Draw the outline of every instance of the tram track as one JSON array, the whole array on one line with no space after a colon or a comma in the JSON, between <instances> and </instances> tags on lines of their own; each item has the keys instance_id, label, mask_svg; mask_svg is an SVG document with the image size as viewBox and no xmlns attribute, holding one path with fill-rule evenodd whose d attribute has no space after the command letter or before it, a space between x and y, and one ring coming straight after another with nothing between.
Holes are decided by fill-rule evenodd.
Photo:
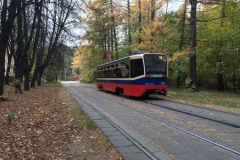
<instances>
[{"instance_id":1,"label":"tram track","mask_svg":"<svg viewBox=\"0 0 240 160\"><path fill-rule=\"evenodd\" d=\"M135 112L137 112L143 116L147 118L156 121L154 122L162 123L168 126L172 127L188 134L193 136L210 143L215 145L226 150L230 151L239 155L240 155L240 152L233 150L220 144L214 142L203 137L199 136L195 134L185 130L179 127L175 126L171 124L169 124L163 121L160 121L155 118L151 117L148 115L142 113L138 111L132 109L132 108L125 106L123 107L125 107ZM240 126L234 124L221 121L220 121L205 117L190 113L190 112L183 111L169 107L164 106L149 102L150 101L140 101L148 104L158 106L167 109L186 114L197 117L202 118L216 122L226 125L238 128L240 128ZM116 103L117 102L110 100L112 99L108 99L108 100ZM117 104L124 106L120 103ZM233 114L235 115L237 114L231 113L229 114ZM228 112L227 112L225 113L230 113ZM104 98L103 96L102 98ZM212 108L211 110L213 110ZM214 111L216 111L215 109Z\"/></svg>"},{"instance_id":2,"label":"tram track","mask_svg":"<svg viewBox=\"0 0 240 160\"><path fill-rule=\"evenodd\" d=\"M188 111L178 109L171 107L169 107L165 106L150 102L151 101L141 101L141 102L157 106L163 108L178 112L179 112L190 115L201 118L216 122L226 125L238 128L240 128L240 125L232 123L231 123L224 121L218 120L204 116L196 114L197 113L192 113ZM202 108L206 110L218 112L221 112L215 109L207 108L200 106L187 104L181 103L182 104L195 107ZM230 112L224 111L220 111L223 113L225 113L236 116L240 116L239 114L237 114ZM173 102L175 103L180 103L178 102ZM168 101L167 99L166 101ZM172 102L174 101L170 101Z\"/></svg>"},{"instance_id":3,"label":"tram track","mask_svg":"<svg viewBox=\"0 0 240 160\"><path fill-rule=\"evenodd\" d=\"M100 115L107 121L115 128L120 132L130 141L135 145L146 155L151 159L153 160L157 160L158 158L156 157L149 151L131 136L121 128L117 125L109 118L100 111L92 104L88 101L84 100L81 96L78 95L78 99L79 98L83 101L96 112ZM71 90L73 94L74 92L71 88L65 86L70 92Z\"/></svg>"},{"instance_id":4,"label":"tram track","mask_svg":"<svg viewBox=\"0 0 240 160\"><path fill-rule=\"evenodd\" d=\"M163 121L158 120L155 118L149 116L145 114L141 113L137 111L134 111L139 113L142 115L146 116L146 118L148 118L157 122L159 122L168 126L172 127L188 134L203 140L210 143L220 147L227 150L237 154L240 155L240 152L233 150L220 144L214 142L203 137L199 136L195 134L185 130L181 128L165 122ZM235 125L230 124L222 122L217 121L203 117L195 115L196 114L190 114L186 112L178 111L179 110L170 109L176 111L183 113L184 113L195 116L206 119L214 121L220 123L235 127ZM127 108L129 109L133 111L135 110L132 109L128 107ZM171 108L166 108L169 109ZM152 105L154 105L153 103Z\"/></svg>"},{"instance_id":5,"label":"tram track","mask_svg":"<svg viewBox=\"0 0 240 160\"><path fill-rule=\"evenodd\" d=\"M129 107L121 102L115 102L117 101L110 98L107 98L104 96L97 94L94 95L100 97L102 97L101 98L112 102L140 115L140 116L145 117L145 118L155 122L156 123L160 123L172 128L176 129L189 135L193 136L202 140L206 142L219 147L230 152L240 155L240 152L237 151L225 146L215 142L203 137L196 134L188 131L182 128L169 123L166 123L166 121L162 121L158 119L155 118L155 117L140 111L136 110L132 109L134 108ZM105 119L120 132L126 137L144 153L150 158L153 159L157 159L153 154L141 145L138 141L133 138L126 132L117 125L110 119L102 113L95 107L93 106L97 104L92 104L80 97L78 98L81 98L86 103L94 110ZM183 111L169 107L163 106L147 101L140 101L142 102L149 105L161 107L165 109L171 110L177 112L178 112L192 116L199 117L197 118L202 118L208 120L237 128L240 128L240 126L225 122L223 122L209 118L197 115L189 112Z\"/></svg>"}]
</instances>

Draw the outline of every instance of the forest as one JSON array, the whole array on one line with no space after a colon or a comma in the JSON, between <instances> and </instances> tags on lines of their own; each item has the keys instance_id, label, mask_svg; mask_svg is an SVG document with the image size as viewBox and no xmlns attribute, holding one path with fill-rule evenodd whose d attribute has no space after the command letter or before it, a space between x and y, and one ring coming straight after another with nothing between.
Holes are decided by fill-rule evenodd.
<instances>
[{"instance_id":1,"label":"forest","mask_svg":"<svg viewBox=\"0 0 240 160\"><path fill-rule=\"evenodd\" d=\"M31 87L35 89L35 84L40 85L44 75L46 81L56 79L58 79L58 75L62 73L62 69L66 71L66 65L70 65L68 56L73 56L74 51L74 47L69 47L66 42L70 42L76 39L76 35L73 34L72 29L78 25L77 17L77 3L73 0L2 0L0 4L1 13L0 18L1 23L0 26L0 95L4 95L4 84L9 85L11 82L15 87L15 93L22 93L22 84L25 90L30 90Z\"/></svg>"},{"instance_id":2,"label":"forest","mask_svg":"<svg viewBox=\"0 0 240 160\"><path fill-rule=\"evenodd\" d=\"M0 20L0 96L4 94L4 85L13 81L16 93L21 93L23 84L23 90L29 90L37 85L41 85L41 81L44 79L48 81L60 79L63 80L65 75L72 76L81 73L81 79L86 82L95 82L94 72L97 66L110 60L114 60L131 55L137 50L151 51L168 54L168 72L169 86L180 87L187 87L194 92L202 88L206 88L221 91L240 92L240 66L239 62L240 58L239 44L240 38L240 14L239 12L240 4L239 0L203 0L201 1L191 0L97 0L4 0L0 2L1 13ZM78 28L77 34L72 30ZM69 42L75 45L68 46Z\"/></svg>"},{"instance_id":3,"label":"forest","mask_svg":"<svg viewBox=\"0 0 240 160\"><path fill-rule=\"evenodd\" d=\"M147 52L153 51L167 54L169 62L168 67L169 72L168 76L169 80L169 86L180 87L188 87L190 91L199 91L199 88L204 88L222 91L240 92L240 53L239 49L240 33L240 15L239 10L240 4L239 0L204 0L200 1L192 0L188 1L160 0L87 0L79 2L82 4L78 7L80 14L79 19L83 35L80 40L81 44L75 53L73 63L73 68L81 68L81 78L87 82L94 82L94 72L97 66L103 63L130 55L137 50L143 50Z\"/></svg>"}]
</instances>

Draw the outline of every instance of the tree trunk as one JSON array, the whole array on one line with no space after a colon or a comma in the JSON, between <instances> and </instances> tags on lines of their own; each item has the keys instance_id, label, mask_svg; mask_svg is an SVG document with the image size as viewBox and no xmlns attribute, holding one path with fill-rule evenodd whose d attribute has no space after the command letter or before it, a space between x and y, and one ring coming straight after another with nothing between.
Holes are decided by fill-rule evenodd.
<instances>
[{"instance_id":1,"label":"tree trunk","mask_svg":"<svg viewBox=\"0 0 240 160\"><path fill-rule=\"evenodd\" d=\"M141 44L142 40L141 38L142 28L142 24L141 26L142 20L141 5L141 0L138 0L138 25L139 29L138 27L139 33L138 44ZM140 47L139 49L141 49Z\"/></svg>"},{"instance_id":2,"label":"tree trunk","mask_svg":"<svg viewBox=\"0 0 240 160\"><path fill-rule=\"evenodd\" d=\"M1 15L1 23L0 40L0 78L0 94L1 96L4 92L4 82L5 64L5 54L9 37L11 34L12 29L13 27L14 21L16 14L15 15L16 9L16 1L11 1L9 7L7 6L8 2L7 0L3 0L2 4Z\"/></svg>"},{"instance_id":3,"label":"tree trunk","mask_svg":"<svg viewBox=\"0 0 240 160\"><path fill-rule=\"evenodd\" d=\"M223 75L222 72L223 72L223 68L221 64L220 66L221 66L217 74L218 87L218 91L224 91ZM219 49L218 59L217 57L217 63L224 63L222 62L223 56L221 52L223 46L223 42L221 40L219 47L220 51ZM222 7L222 11L221 15L222 21L220 25L222 28L223 21L225 17L225 0L223 0Z\"/></svg>"},{"instance_id":4,"label":"tree trunk","mask_svg":"<svg viewBox=\"0 0 240 160\"><path fill-rule=\"evenodd\" d=\"M38 74L38 78L37 83L38 86L41 86L41 84L43 72L41 69Z\"/></svg>"},{"instance_id":5,"label":"tree trunk","mask_svg":"<svg viewBox=\"0 0 240 160\"><path fill-rule=\"evenodd\" d=\"M128 41L129 46L128 44L129 48L129 52L128 50L129 54L128 53L129 56L132 55L132 51L131 47L132 43L131 30L130 23L131 15L130 0L127 1L128 15L128 39L129 43Z\"/></svg>"},{"instance_id":6,"label":"tree trunk","mask_svg":"<svg viewBox=\"0 0 240 160\"><path fill-rule=\"evenodd\" d=\"M28 54L30 49L30 45L32 42L35 29L35 25L37 17L38 17L38 23L37 28L36 37L39 37L40 23L39 21L41 21L41 14L42 4L43 0L40 1L38 6L35 6L36 13L35 11L34 16L32 21L32 25L31 27L29 23L27 23L28 18L26 15L26 10L23 11L24 19L24 29L25 33L27 33L29 31L26 29L31 28L30 33L30 34L24 34L25 43L24 52L24 74L25 78L24 83L24 90L30 90L29 81L30 73L33 66L35 60L36 50L36 43L38 43L38 38L35 38L34 46L32 51L32 55L30 54ZM25 5L25 1L23 1L23 5Z\"/></svg>"},{"instance_id":7,"label":"tree trunk","mask_svg":"<svg viewBox=\"0 0 240 160\"><path fill-rule=\"evenodd\" d=\"M187 1L185 0L184 5L184 9L181 21L181 33L179 46L179 50L182 51L183 46L184 42L184 35L185 29L184 31L185 25L186 11ZM180 77L181 71L178 71L177 82L177 84L176 82L178 89L181 85L181 75ZM178 63L178 66L180 66L180 63Z\"/></svg>"},{"instance_id":8,"label":"tree trunk","mask_svg":"<svg viewBox=\"0 0 240 160\"><path fill-rule=\"evenodd\" d=\"M22 93L21 88L21 84L23 80L24 68L23 69L24 65L23 44L23 34L22 36L23 31L22 18L22 13L19 13L17 17L17 48L16 52L15 67L15 93ZM22 6L21 5L21 1L18 1L17 4L17 8L20 12Z\"/></svg>"},{"instance_id":9,"label":"tree trunk","mask_svg":"<svg viewBox=\"0 0 240 160\"><path fill-rule=\"evenodd\" d=\"M154 25L155 15L155 0L151 0L151 36L150 41L151 49L149 50L154 51L155 47L154 42L154 37L155 35L153 30L154 26L152 25Z\"/></svg>"},{"instance_id":10,"label":"tree trunk","mask_svg":"<svg viewBox=\"0 0 240 160\"><path fill-rule=\"evenodd\" d=\"M10 83L9 78L10 80L10 74L11 66L11 62L13 57L13 53L11 49L12 46L9 46L8 55L7 67L6 71L5 84L9 85Z\"/></svg>"},{"instance_id":11,"label":"tree trunk","mask_svg":"<svg viewBox=\"0 0 240 160\"><path fill-rule=\"evenodd\" d=\"M185 25L186 13L186 9L187 3L185 0L184 6L184 10L181 21L182 25L181 23L181 33L179 47L180 51L182 51L184 40L184 33L185 29L184 31Z\"/></svg>"},{"instance_id":12,"label":"tree trunk","mask_svg":"<svg viewBox=\"0 0 240 160\"><path fill-rule=\"evenodd\" d=\"M197 80L196 65L196 11L197 1L195 0L190 0L191 8L190 15L191 13L190 22L190 55L190 72L191 86L194 92L197 92L198 90Z\"/></svg>"},{"instance_id":13,"label":"tree trunk","mask_svg":"<svg viewBox=\"0 0 240 160\"><path fill-rule=\"evenodd\" d=\"M38 85L41 85L41 78L43 74L44 71L48 65L51 58L58 48L62 46L62 43L59 43L59 38L61 34L64 29L67 19L68 17L69 19L70 14L73 9L73 5L74 5L72 0L70 0L69 4L68 2L67 11L65 5L59 2L59 4L57 3L53 5L56 5L56 9L59 5L59 8L54 10L53 14L54 13L52 21L53 21L53 25L51 35L48 37L50 37L49 44L46 50L47 50L45 55L44 55L45 59L44 60L43 58L43 54L38 56L37 58L37 62L35 63L39 63L38 57L39 58L43 59L42 61L42 64L38 65L37 64L34 71L35 73L33 74L39 74L38 83ZM49 27L46 19L46 31ZM32 79L32 82L36 83L35 82L36 79ZM44 53L45 48L46 47L42 47L44 50L41 52ZM43 40L44 42L46 41L44 40ZM45 45L45 43L42 44Z\"/></svg>"},{"instance_id":14,"label":"tree trunk","mask_svg":"<svg viewBox=\"0 0 240 160\"><path fill-rule=\"evenodd\" d=\"M114 26L114 37L115 51L116 59L118 59L119 58L118 53L118 45L117 36L116 29Z\"/></svg>"},{"instance_id":15,"label":"tree trunk","mask_svg":"<svg viewBox=\"0 0 240 160\"><path fill-rule=\"evenodd\" d=\"M166 8L164 20L165 22L167 20L168 10L168 8L169 0L167 0L166 3Z\"/></svg>"},{"instance_id":16,"label":"tree trunk","mask_svg":"<svg viewBox=\"0 0 240 160\"><path fill-rule=\"evenodd\" d=\"M218 73L217 77L218 83L218 91L224 91L224 87L223 78L223 74L219 73Z\"/></svg>"},{"instance_id":17,"label":"tree trunk","mask_svg":"<svg viewBox=\"0 0 240 160\"><path fill-rule=\"evenodd\" d=\"M40 42L40 46L41 44L44 48L45 46L44 40L46 36L46 34L44 32L44 28L42 28L40 24L41 24L41 15L39 12L38 17L38 22L35 38L33 45L33 51L34 55L33 57L34 59L36 55L36 61L35 68L31 82L30 86L31 88L35 88L35 80L36 82L38 72L37 69L41 62L41 55L43 55L43 50L37 50L39 40ZM40 35L40 31L42 35L41 37ZM41 10L42 12L42 7L40 8Z\"/></svg>"}]
</instances>

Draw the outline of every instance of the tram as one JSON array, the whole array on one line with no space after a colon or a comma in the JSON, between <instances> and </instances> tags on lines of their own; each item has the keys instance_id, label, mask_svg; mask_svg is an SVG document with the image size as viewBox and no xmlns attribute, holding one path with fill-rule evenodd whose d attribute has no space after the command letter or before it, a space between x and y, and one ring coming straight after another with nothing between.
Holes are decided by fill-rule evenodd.
<instances>
[{"instance_id":1,"label":"tram","mask_svg":"<svg viewBox=\"0 0 240 160\"><path fill-rule=\"evenodd\" d=\"M103 90L117 93L121 95L136 97L147 97L151 94L157 94L166 96L168 87L168 63L166 54L158 53L146 53L143 51L138 51L133 55L129 56L116 60L102 64L97 66L96 79L96 88Z\"/></svg>"}]
</instances>

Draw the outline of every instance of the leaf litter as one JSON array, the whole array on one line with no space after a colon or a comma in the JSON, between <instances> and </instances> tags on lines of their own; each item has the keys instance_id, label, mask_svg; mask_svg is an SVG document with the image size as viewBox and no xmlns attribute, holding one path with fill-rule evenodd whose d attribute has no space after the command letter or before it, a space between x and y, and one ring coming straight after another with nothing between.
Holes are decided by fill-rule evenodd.
<instances>
[{"instance_id":1,"label":"leaf litter","mask_svg":"<svg viewBox=\"0 0 240 160\"><path fill-rule=\"evenodd\" d=\"M29 91L23 91L23 94L15 94L11 88L13 86L4 86L9 98L7 101L0 101L0 159L65 159L72 160L70 159L89 160L104 160L108 159L115 160L120 160L121 157L102 132L98 127L94 127L87 129L84 127L87 116L78 104L67 91L64 87L60 87L54 86L55 87L40 86ZM7 119L8 115L11 120Z\"/></svg>"}]
</instances>

